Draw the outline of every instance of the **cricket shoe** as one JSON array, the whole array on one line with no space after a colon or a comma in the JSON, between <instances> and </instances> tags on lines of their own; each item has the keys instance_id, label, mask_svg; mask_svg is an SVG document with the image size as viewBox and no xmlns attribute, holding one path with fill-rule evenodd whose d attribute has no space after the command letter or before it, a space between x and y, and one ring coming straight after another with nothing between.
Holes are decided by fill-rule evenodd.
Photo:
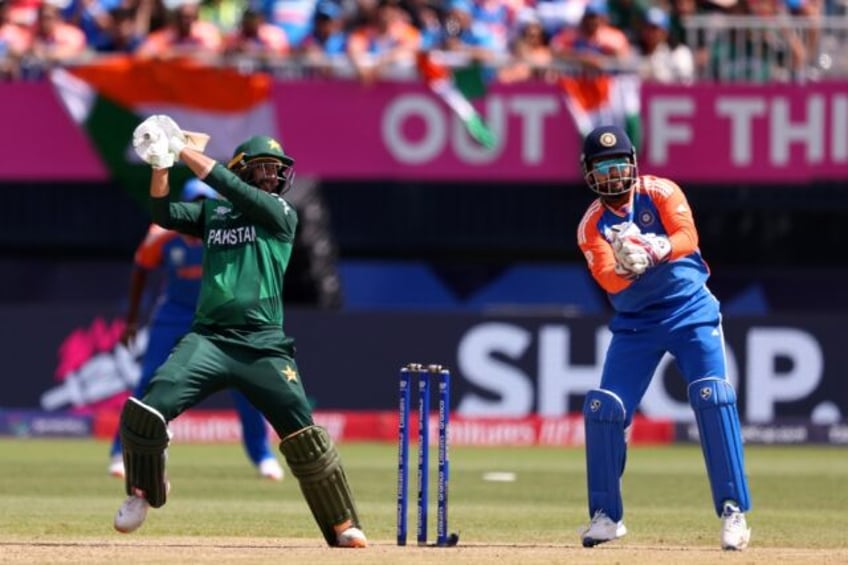
<instances>
[{"instance_id":1,"label":"cricket shoe","mask_svg":"<svg viewBox=\"0 0 848 565\"><path fill-rule=\"evenodd\" d=\"M284 471L280 465L276 458L271 457L261 460L258 466L260 477L274 481L281 481L284 477Z\"/></svg>"},{"instance_id":2,"label":"cricket shoe","mask_svg":"<svg viewBox=\"0 0 848 565\"><path fill-rule=\"evenodd\" d=\"M114 477L123 479L125 476L125 469L122 455L118 455L112 456L108 467L108 471L109 475Z\"/></svg>"},{"instance_id":3,"label":"cricket shoe","mask_svg":"<svg viewBox=\"0 0 848 565\"><path fill-rule=\"evenodd\" d=\"M131 533L137 529L143 524L150 506L140 490L136 489L134 494L129 496L123 503L116 513L114 520L114 528L118 531L124 533Z\"/></svg>"},{"instance_id":4,"label":"cricket shoe","mask_svg":"<svg viewBox=\"0 0 848 565\"><path fill-rule=\"evenodd\" d=\"M742 550L746 548L750 540L751 530L747 525L746 519L744 514L734 502L725 502L722 517L722 524L721 545L723 550Z\"/></svg>"},{"instance_id":5,"label":"cricket shoe","mask_svg":"<svg viewBox=\"0 0 848 565\"><path fill-rule=\"evenodd\" d=\"M615 522L606 515L601 509L595 512L589 525L581 534L582 540L582 545L587 548L622 537L628 532L622 521Z\"/></svg>"},{"instance_id":6,"label":"cricket shoe","mask_svg":"<svg viewBox=\"0 0 848 565\"><path fill-rule=\"evenodd\" d=\"M365 534L358 528L351 525L349 521L337 527L337 546L345 548L365 548L368 544Z\"/></svg>"}]
</instances>

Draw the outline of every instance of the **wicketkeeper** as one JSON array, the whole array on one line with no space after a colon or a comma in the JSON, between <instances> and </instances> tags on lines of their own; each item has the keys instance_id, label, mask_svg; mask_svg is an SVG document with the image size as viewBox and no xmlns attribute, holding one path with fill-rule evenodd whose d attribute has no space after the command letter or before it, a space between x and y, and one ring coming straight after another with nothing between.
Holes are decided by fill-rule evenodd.
<instances>
[{"instance_id":1,"label":"wicketkeeper","mask_svg":"<svg viewBox=\"0 0 848 565\"><path fill-rule=\"evenodd\" d=\"M125 484L128 497L115 515L115 529L131 533L143 523L149 507L158 508L165 504L169 487L165 467L169 437L168 422L212 393L227 388L237 389L260 410L282 440L279 446L328 545L340 547L365 547L367 543L340 457L327 431L315 424L294 357L293 340L283 332L283 280L292 251L298 214L282 196L291 186L294 161L273 138L257 135L240 144L226 167L189 145L191 141L170 117L160 115L148 118L134 132L133 145L143 160L152 166L150 193L154 223L204 240L203 278L192 330L180 341L166 362L158 369L142 399L129 398L122 411L120 425L126 474ZM197 177L209 184L224 198L196 203L169 202L168 170L180 158Z\"/></svg>"},{"instance_id":2,"label":"wicketkeeper","mask_svg":"<svg viewBox=\"0 0 848 565\"><path fill-rule=\"evenodd\" d=\"M697 422L716 514L722 519L721 547L736 551L746 547L751 536L744 513L751 508L734 387L727 379L721 316L718 301L705 286L710 272L698 249L698 237L691 209L680 187L669 179L638 174L635 150L626 133L619 127L605 126L593 130L584 141L581 161L586 182L599 197L589 207L578 227L577 239L593 277L606 292L616 313L609 326L613 334L606 356L599 388L588 392L584 405L589 514L591 522L582 535L583 546L590 547L626 535L620 486L626 458L626 432L664 354L671 353L686 380L689 400Z\"/></svg>"}]
</instances>

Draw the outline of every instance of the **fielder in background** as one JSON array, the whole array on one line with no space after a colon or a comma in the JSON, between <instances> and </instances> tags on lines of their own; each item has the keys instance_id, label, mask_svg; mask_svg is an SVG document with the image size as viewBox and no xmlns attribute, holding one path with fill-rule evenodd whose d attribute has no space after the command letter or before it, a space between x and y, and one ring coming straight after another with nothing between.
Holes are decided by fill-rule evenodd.
<instances>
[{"instance_id":1,"label":"fielder in background","mask_svg":"<svg viewBox=\"0 0 848 565\"><path fill-rule=\"evenodd\" d=\"M591 522L581 535L584 547L591 547L626 535L620 486L626 460L627 431L664 353L671 353L686 380L689 401L696 419L715 509L722 522L721 548L736 551L746 548L751 536L744 513L751 505L745 469L735 390L726 377L726 361L719 303L705 285L710 273L700 254L692 211L680 187L668 179L638 174L635 148L621 127L605 126L593 130L584 140L581 162L586 184L599 196L589 207L578 226L577 239L593 277L607 293L615 313L609 326L612 335L598 388L587 393L584 406L589 515Z\"/></svg>"},{"instance_id":2,"label":"fielder in background","mask_svg":"<svg viewBox=\"0 0 848 565\"><path fill-rule=\"evenodd\" d=\"M163 275L163 285L150 319L147 346L143 357L141 376L132 394L136 399L142 396L155 371L165 360L179 339L190 330L199 293L202 272L203 244L198 238L179 234L152 224L136 251L130 281L126 326L121 339L125 345L131 346L137 335L140 302L152 271L160 270ZM241 422L243 444L250 460L258 469L260 477L281 481L285 473L269 447L267 426L261 413L238 391L232 390L232 397ZM201 180L192 177L183 187L182 200L189 202L218 197L215 191ZM118 430L111 446L109 472L113 476L124 478L125 474L120 434Z\"/></svg>"},{"instance_id":3,"label":"fielder in background","mask_svg":"<svg viewBox=\"0 0 848 565\"><path fill-rule=\"evenodd\" d=\"M120 532L130 532L142 525L150 507L159 508L165 504L169 486L165 471L169 435L168 422L216 390L235 388L262 412L281 439L280 449L328 545L336 547L365 547L367 543L339 454L327 431L315 424L294 357L294 340L283 332L283 281L292 252L298 218L295 210L282 196L290 187L294 162L277 141L267 136L255 136L238 145L227 167L187 145L188 138L168 116L149 117L134 132L133 145L143 160L152 166L150 189L152 217L159 226L202 239L204 243L203 273L198 304L191 330L156 372L142 399L129 398L123 408L120 425L126 471L125 487L128 497L115 515L114 526ZM169 169L179 157L195 175L213 187L224 198L197 203L169 202Z\"/></svg>"}]
</instances>

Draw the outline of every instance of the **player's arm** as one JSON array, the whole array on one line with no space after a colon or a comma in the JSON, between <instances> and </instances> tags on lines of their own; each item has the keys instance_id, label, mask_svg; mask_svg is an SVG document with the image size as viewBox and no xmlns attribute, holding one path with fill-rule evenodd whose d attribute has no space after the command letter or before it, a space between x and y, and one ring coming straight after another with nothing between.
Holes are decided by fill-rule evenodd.
<instances>
[{"instance_id":1,"label":"player's arm","mask_svg":"<svg viewBox=\"0 0 848 565\"><path fill-rule=\"evenodd\" d=\"M597 221L600 214L600 209L593 212L590 208L579 225L577 237L579 246L587 262L591 275L606 292L613 294L617 293L629 287L632 283L634 277L618 265L611 245L597 228Z\"/></svg>"},{"instance_id":2,"label":"player's arm","mask_svg":"<svg viewBox=\"0 0 848 565\"><path fill-rule=\"evenodd\" d=\"M191 203L185 202L170 202L169 191L168 168L154 168L151 175L150 192L150 208L153 222L166 229L171 229L190 236L203 237L203 224L202 203L198 202Z\"/></svg>"},{"instance_id":3,"label":"player's arm","mask_svg":"<svg viewBox=\"0 0 848 565\"><path fill-rule=\"evenodd\" d=\"M656 179L655 183L661 189L651 192L653 200L657 209L662 223L666 230L671 249L668 259L672 261L690 254L697 250L698 244L698 235L691 208L681 188L675 183L666 179Z\"/></svg>"},{"instance_id":4,"label":"player's arm","mask_svg":"<svg viewBox=\"0 0 848 565\"><path fill-rule=\"evenodd\" d=\"M185 145L185 136L172 120L166 116L157 115L149 117L134 130L132 144L138 156L152 167L149 192L151 199L151 216L157 225L196 237L202 237L203 233L202 203L170 203L169 192L169 170L175 162L175 155L179 153L175 144Z\"/></svg>"},{"instance_id":5,"label":"player's arm","mask_svg":"<svg viewBox=\"0 0 848 565\"><path fill-rule=\"evenodd\" d=\"M127 346L131 345L135 340L138 329L139 308L142 295L148 279L148 271L134 264L131 272L128 299L128 306L125 318L125 326L120 339L121 343Z\"/></svg>"},{"instance_id":6,"label":"player's arm","mask_svg":"<svg viewBox=\"0 0 848 565\"><path fill-rule=\"evenodd\" d=\"M265 192L242 181L237 175L215 160L194 148L184 146L178 156L196 176L214 188L218 193L231 202L242 213L254 222L263 226L289 240L293 240L297 217L294 210L283 198Z\"/></svg>"}]
</instances>

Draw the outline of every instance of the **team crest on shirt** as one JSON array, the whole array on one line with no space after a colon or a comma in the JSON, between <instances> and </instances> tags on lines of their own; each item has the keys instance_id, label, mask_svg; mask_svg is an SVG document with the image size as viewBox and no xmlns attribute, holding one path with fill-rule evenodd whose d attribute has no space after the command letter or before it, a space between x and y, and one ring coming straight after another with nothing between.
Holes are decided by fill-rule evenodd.
<instances>
[{"instance_id":1,"label":"team crest on shirt","mask_svg":"<svg viewBox=\"0 0 848 565\"><path fill-rule=\"evenodd\" d=\"M655 222L655 217L651 210L644 210L639 213L639 222L642 226L646 226L651 224Z\"/></svg>"}]
</instances>

